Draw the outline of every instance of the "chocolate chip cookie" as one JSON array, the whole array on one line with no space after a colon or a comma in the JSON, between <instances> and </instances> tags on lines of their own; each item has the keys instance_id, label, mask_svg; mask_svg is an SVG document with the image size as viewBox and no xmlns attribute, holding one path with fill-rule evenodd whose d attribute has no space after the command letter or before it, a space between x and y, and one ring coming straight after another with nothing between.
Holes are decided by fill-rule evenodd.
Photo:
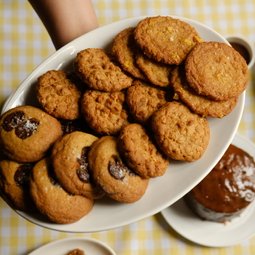
<instances>
[{"instance_id":1,"label":"chocolate chip cookie","mask_svg":"<svg viewBox=\"0 0 255 255\"><path fill-rule=\"evenodd\" d=\"M52 164L57 178L59 182L69 193L77 195L83 195L89 198L97 198L102 197L103 193L101 191L93 182L88 164L88 154L90 147L98 138L93 135L78 131L76 131L66 135L60 139L54 144L51 155Z\"/></svg>"},{"instance_id":2,"label":"chocolate chip cookie","mask_svg":"<svg viewBox=\"0 0 255 255\"><path fill-rule=\"evenodd\" d=\"M119 154L117 146L117 138L110 136L105 136L97 140L94 144L93 144L89 153L89 166L93 171L93 176L95 180L101 187L109 197L117 201L127 203L131 203L136 201L140 199L146 191L148 183L148 179L143 179L138 175L136 174L124 164Z\"/></svg>"},{"instance_id":3,"label":"chocolate chip cookie","mask_svg":"<svg viewBox=\"0 0 255 255\"><path fill-rule=\"evenodd\" d=\"M83 196L77 195L71 195L64 190L59 184L54 176L54 173L49 159L45 158L37 163L33 169L32 173L32 177L30 183L31 194L36 206L40 212L44 215L50 220L55 223L64 224L72 223L77 221L90 212L94 205L94 201Z\"/></svg>"},{"instance_id":4,"label":"chocolate chip cookie","mask_svg":"<svg viewBox=\"0 0 255 255\"><path fill-rule=\"evenodd\" d=\"M9 110L2 115L0 119L0 143L3 150L6 155L11 159L18 162L34 162L40 160L57 139L62 136L62 131L60 122L56 119L38 108L31 106L25 105L27 106L18 106Z\"/></svg>"}]
</instances>

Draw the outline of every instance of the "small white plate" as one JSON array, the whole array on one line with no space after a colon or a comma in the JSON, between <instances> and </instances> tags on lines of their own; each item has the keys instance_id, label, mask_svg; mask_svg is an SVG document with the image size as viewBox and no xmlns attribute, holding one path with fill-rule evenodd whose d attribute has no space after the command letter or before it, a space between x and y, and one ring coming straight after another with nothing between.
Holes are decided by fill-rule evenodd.
<instances>
[{"instance_id":1,"label":"small white plate","mask_svg":"<svg viewBox=\"0 0 255 255\"><path fill-rule=\"evenodd\" d=\"M183 199L181 199L171 206L165 209L161 212L163 216L167 222L174 230L185 238L191 241L201 245L212 247L222 247L235 245L246 239L252 237L255 233L255 206L254 202L245 210L241 216L236 218L230 222L225 224L203 220L194 214L187 206ZM255 158L255 145L249 140L237 134L236 135L233 141L233 144L249 153L249 154Z\"/></svg>"},{"instance_id":2,"label":"small white plate","mask_svg":"<svg viewBox=\"0 0 255 255\"><path fill-rule=\"evenodd\" d=\"M213 118L209 119L210 133L210 142L206 151L202 158L194 162L189 163L183 162L171 162L170 167L162 177L151 179L145 194L140 200L134 203L130 204L119 203L104 199L96 201L92 211L87 215L77 222L70 224L54 224L46 221L35 215L30 214L19 211L15 211L28 220L43 227L60 231L75 232L88 232L101 231L122 226L152 215L159 212L174 203L184 195L205 177L212 167L216 164L223 154L232 140L240 122L244 106L245 98L244 92L240 97L234 110L227 116L221 119ZM35 104L35 85L38 77L47 71L53 69L65 69L71 66L76 55L80 50L91 47L107 48L117 33L128 27L135 26L139 21L146 17L137 17L120 21L101 27L82 36L76 39L57 51L40 65L25 79L14 93L6 102L3 108L3 112L18 105L31 104ZM215 41L228 43L226 39L210 28L196 21L180 17L176 17L188 23L195 28L202 38L207 41Z\"/></svg>"},{"instance_id":3,"label":"small white plate","mask_svg":"<svg viewBox=\"0 0 255 255\"><path fill-rule=\"evenodd\" d=\"M80 248L79 249L83 250L85 255L116 255L116 254L109 246L102 242L98 240L89 238L66 238L55 241L54 241L42 246L27 255L44 255L48 254L61 255L67 255L67 253L74 249Z\"/></svg>"}]
</instances>

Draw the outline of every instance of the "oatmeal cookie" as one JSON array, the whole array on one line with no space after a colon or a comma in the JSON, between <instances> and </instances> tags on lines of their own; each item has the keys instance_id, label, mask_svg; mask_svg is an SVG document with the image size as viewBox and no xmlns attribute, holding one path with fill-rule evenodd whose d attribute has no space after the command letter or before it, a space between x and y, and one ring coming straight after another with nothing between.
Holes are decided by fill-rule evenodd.
<instances>
[{"instance_id":1,"label":"oatmeal cookie","mask_svg":"<svg viewBox=\"0 0 255 255\"><path fill-rule=\"evenodd\" d=\"M64 71L60 70L50 70L39 77L36 88L37 94L37 98L40 104L45 111L54 117L63 119L72 120L79 118L79 108L80 92L74 83L73 83L68 79L67 75Z\"/></svg>"},{"instance_id":2,"label":"oatmeal cookie","mask_svg":"<svg viewBox=\"0 0 255 255\"><path fill-rule=\"evenodd\" d=\"M32 211L34 208L32 200L30 196L29 187L29 182L33 166L33 164L28 163L22 164L14 161L8 160L2 160L0 163L0 187L4 194L14 207L16 209L24 211Z\"/></svg>"},{"instance_id":3,"label":"oatmeal cookie","mask_svg":"<svg viewBox=\"0 0 255 255\"><path fill-rule=\"evenodd\" d=\"M161 154L157 149L147 132L143 126L139 124L134 123L126 126L122 129L118 138L118 147L125 162L133 171L143 178L149 178L153 177L162 176L165 172L168 166L168 162Z\"/></svg>"},{"instance_id":4,"label":"oatmeal cookie","mask_svg":"<svg viewBox=\"0 0 255 255\"><path fill-rule=\"evenodd\" d=\"M185 69L187 80L190 86L199 94L209 97L214 100L225 101L233 97L238 97L246 88L248 80L248 67L243 57L235 50L230 46L224 43L216 42L204 42L196 45L192 50L185 61Z\"/></svg>"},{"instance_id":5,"label":"oatmeal cookie","mask_svg":"<svg viewBox=\"0 0 255 255\"><path fill-rule=\"evenodd\" d=\"M123 125L127 124L127 120L128 116L124 106L125 98L125 94L122 92L110 92L112 93L107 92L95 91L89 90L83 95L81 104L82 114L84 118L90 127L96 132L100 134L117 134Z\"/></svg>"},{"instance_id":6,"label":"oatmeal cookie","mask_svg":"<svg viewBox=\"0 0 255 255\"><path fill-rule=\"evenodd\" d=\"M93 175L95 180L101 187L110 198L119 202L130 203L134 202L140 199L144 194L147 188L148 183L148 179L143 179L138 175L136 174L124 164L119 154L117 146L117 138L110 136L104 136L96 141L92 146L88 156L89 161L89 165L93 170Z\"/></svg>"},{"instance_id":7,"label":"oatmeal cookie","mask_svg":"<svg viewBox=\"0 0 255 255\"><path fill-rule=\"evenodd\" d=\"M90 212L94 205L94 201L83 196L77 195L71 195L64 190L59 184L54 176L52 167L48 158L44 158L37 163L33 169L32 173L32 177L30 182L30 186L31 194L36 206L42 214L48 217L52 222L56 223L65 224L72 223L77 221Z\"/></svg>"},{"instance_id":8,"label":"oatmeal cookie","mask_svg":"<svg viewBox=\"0 0 255 255\"><path fill-rule=\"evenodd\" d=\"M144 75L143 74L137 66L136 63L136 57L137 53L139 50L134 40L133 35L134 28L130 27L123 30L114 38L111 51L113 55L117 60L125 71L129 73L136 78L141 79L145 79Z\"/></svg>"},{"instance_id":9,"label":"oatmeal cookie","mask_svg":"<svg viewBox=\"0 0 255 255\"><path fill-rule=\"evenodd\" d=\"M52 163L54 171L59 182L63 188L72 194L78 195L82 195L92 199L102 197L103 193L101 191L94 183L91 177L90 169L88 167L88 154L90 147L98 138L93 135L78 131L76 131L66 135L60 139L54 144L51 155Z\"/></svg>"},{"instance_id":10,"label":"oatmeal cookie","mask_svg":"<svg viewBox=\"0 0 255 255\"><path fill-rule=\"evenodd\" d=\"M201 157L205 151L209 143L210 136L210 132L209 125L207 119L203 118L198 115L193 113L185 106L178 102L169 102L164 106L154 113L152 117L152 129L154 133L156 141L163 153L170 158L177 160L191 161L195 161Z\"/></svg>"},{"instance_id":11,"label":"oatmeal cookie","mask_svg":"<svg viewBox=\"0 0 255 255\"><path fill-rule=\"evenodd\" d=\"M202 116L206 117L210 117L221 118L229 114L234 108L237 102L238 98L234 97L226 101L215 101L208 98L204 96L199 95L193 90L192 90L187 82L183 66L178 66L172 73L171 83L175 91L178 95L180 100L186 104L192 111Z\"/></svg>"},{"instance_id":12,"label":"oatmeal cookie","mask_svg":"<svg viewBox=\"0 0 255 255\"><path fill-rule=\"evenodd\" d=\"M74 67L76 72L87 85L89 88L102 91L111 92L119 91L132 85L132 78L126 75L121 69L121 68L114 64L108 56L103 49L97 48L87 48L87 49L80 51L77 55L74 61Z\"/></svg>"},{"instance_id":13,"label":"oatmeal cookie","mask_svg":"<svg viewBox=\"0 0 255 255\"><path fill-rule=\"evenodd\" d=\"M25 105L27 106L18 106L9 110L2 115L0 119L0 143L3 150L6 155L11 159L18 162L34 162L40 160L44 156L47 151L58 138L62 136L62 130L60 122L56 119L38 108L31 106Z\"/></svg>"},{"instance_id":14,"label":"oatmeal cookie","mask_svg":"<svg viewBox=\"0 0 255 255\"><path fill-rule=\"evenodd\" d=\"M139 68L141 69L145 76L147 80L151 82L152 84L156 86L165 87L169 86L170 82L170 75L175 66L173 65L169 65L157 62L150 59L143 54L138 54L136 58L136 62Z\"/></svg>"},{"instance_id":15,"label":"oatmeal cookie","mask_svg":"<svg viewBox=\"0 0 255 255\"><path fill-rule=\"evenodd\" d=\"M149 17L144 19L139 22L135 29L134 33L134 37L136 41L143 51L148 57L160 62L167 64L179 64L185 59L187 55L194 46L201 40L196 30L191 26L187 23L178 19L167 16L158 16L154 17Z\"/></svg>"},{"instance_id":16,"label":"oatmeal cookie","mask_svg":"<svg viewBox=\"0 0 255 255\"><path fill-rule=\"evenodd\" d=\"M132 86L128 88L126 96L126 100L130 113L134 119L140 123L145 123L150 117L154 112L164 105L167 101L167 91L163 90L162 89L150 86L150 84L146 82L135 80Z\"/></svg>"}]
</instances>

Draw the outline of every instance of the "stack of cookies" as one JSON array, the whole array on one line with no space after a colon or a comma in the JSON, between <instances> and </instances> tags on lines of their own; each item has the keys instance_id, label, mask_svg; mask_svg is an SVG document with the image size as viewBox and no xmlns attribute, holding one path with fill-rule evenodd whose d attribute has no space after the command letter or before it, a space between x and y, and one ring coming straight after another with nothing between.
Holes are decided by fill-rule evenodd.
<instances>
[{"instance_id":1,"label":"stack of cookies","mask_svg":"<svg viewBox=\"0 0 255 255\"><path fill-rule=\"evenodd\" d=\"M187 23L175 18L159 16L142 19L135 27L128 27L116 35L109 50L97 48L87 48L79 52L73 61L74 69L69 72L61 70L50 70L38 77L36 88L36 94L40 107L30 106L18 106L4 113L0 120L0 144L5 157L0 163L0 187L5 197L10 200L15 208L22 210L37 210L55 223L70 223L78 220L92 210L95 201L106 196L117 202L132 203L140 199L144 194L151 179L164 175L171 160L194 161L202 157L209 143L210 137L210 130L207 117L222 118L231 112L236 104L239 96L246 88L248 73L246 62L234 49L224 43L214 42L204 42L195 29Z\"/></svg>"}]
</instances>

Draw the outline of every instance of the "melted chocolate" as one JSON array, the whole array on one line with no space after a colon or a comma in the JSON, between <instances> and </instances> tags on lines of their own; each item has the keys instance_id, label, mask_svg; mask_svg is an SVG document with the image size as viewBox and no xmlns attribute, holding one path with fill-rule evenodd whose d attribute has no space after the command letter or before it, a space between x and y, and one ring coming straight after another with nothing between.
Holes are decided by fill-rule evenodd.
<instances>
[{"instance_id":1,"label":"melted chocolate","mask_svg":"<svg viewBox=\"0 0 255 255\"><path fill-rule=\"evenodd\" d=\"M123 180L127 174L130 175L135 175L121 160L117 155L113 155L110 160L108 166L108 170L111 175L112 176L116 179L119 180Z\"/></svg>"},{"instance_id":2,"label":"melted chocolate","mask_svg":"<svg viewBox=\"0 0 255 255\"><path fill-rule=\"evenodd\" d=\"M37 129L40 123L39 120L38 120L34 118L26 118L25 113L21 111L16 111L6 116L3 121L3 129L8 132L12 131L14 128L16 136L20 138L21 139L25 139L29 137L36 132Z\"/></svg>"},{"instance_id":3,"label":"melted chocolate","mask_svg":"<svg viewBox=\"0 0 255 255\"><path fill-rule=\"evenodd\" d=\"M254 200L255 196L255 161L250 155L241 149L231 144L221 159L213 169L201 183L194 188L191 192L195 199L206 208L210 209L216 212L222 212L226 213L235 212L244 208Z\"/></svg>"},{"instance_id":4,"label":"melted chocolate","mask_svg":"<svg viewBox=\"0 0 255 255\"><path fill-rule=\"evenodd\" d=\"M82 182L88 182L90 181L90 177L88 169L88 157L89 147L84 147L82 150L80 158L77 159L78 163L79 163L79 167L76 171L77 175Z\"/></svg>"},{"instance_id":5,"label":"melted chocolate","mask_svg":"<svg viewBox=\"0 0 255 255\"><path fill-rule=\"evenodd\" d=\"M23 186L27 184L29 180L32 168L33 168L33 165L31 164L24 164L20 165L15 173L14 178L14 179L17 184L18 185Z\"/></svg>"}]
</instances>

